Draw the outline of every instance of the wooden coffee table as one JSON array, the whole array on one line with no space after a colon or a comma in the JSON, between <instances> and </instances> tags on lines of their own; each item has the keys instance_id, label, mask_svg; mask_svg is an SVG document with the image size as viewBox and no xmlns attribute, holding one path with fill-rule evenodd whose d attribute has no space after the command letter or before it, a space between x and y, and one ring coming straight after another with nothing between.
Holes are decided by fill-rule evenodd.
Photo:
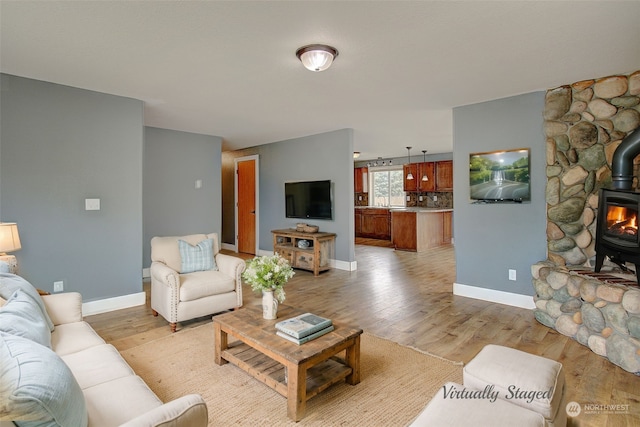
<instances>
[{"instance_id":1,"label":"wooden coffee table","mask_svg":"<svg viewBox=\"0 0 640 427\"><path fill-rule=\"evenodd\" d=\"M354 385L360 383L360 338L363 329L350 327L334 320L334 331L303 344L298 345L276 335L275 323L307 312L281 305L278 310L278 320L263 320L261 306L249 306L224 314L213 317L215 333L215 362L220 365L230 362L234 364L287 398L287 416L295 421L301 420L305 415L306 401L332 385L344 379L349 384ZM229 335L241 341L229 344ZM342 351L346 352L343 358L335 357Z\"/></svg>"}]
</instances>

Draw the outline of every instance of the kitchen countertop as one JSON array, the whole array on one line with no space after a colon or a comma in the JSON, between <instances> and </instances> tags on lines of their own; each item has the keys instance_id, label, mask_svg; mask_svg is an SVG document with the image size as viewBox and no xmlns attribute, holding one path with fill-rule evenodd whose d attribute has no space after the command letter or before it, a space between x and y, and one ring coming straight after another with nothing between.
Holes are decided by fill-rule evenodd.
<instances>
[{"instance_id":1,"label":"kitchen countertop","mask_svg":"<svg viewBox=\"0 0 640 427\"><path fill-rule=\"evenodd\" d=\"M450 212L454 210L451 208L436 208L414 207L408 207L406 208L390 208L391 213L392 212L407 212L428 213Z\"/></svg>"}]
</instances>

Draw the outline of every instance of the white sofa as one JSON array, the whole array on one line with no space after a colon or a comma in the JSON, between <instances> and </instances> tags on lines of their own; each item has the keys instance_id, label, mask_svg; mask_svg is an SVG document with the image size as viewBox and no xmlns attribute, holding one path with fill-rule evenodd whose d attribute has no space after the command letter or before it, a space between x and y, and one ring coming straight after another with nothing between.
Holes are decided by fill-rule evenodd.
<instances>
[{"instance_id":1,"label":"white sofa","mask_svg":"<svg viewBox=\"0 0 640 427\"><path fill-rule=\"evenodd\" d=\"M108 344L83 320L81 295L74 292L39 296L37 290L19 276L5 273L0 275L0 298L0 303L0 425L90 426L94 427L121 426L133 427L144 426L206 426L208 421L207 405L199 394L190 394L164 404L130 367L113 346ZM32 423L37 419L43 423Z\"/></svg>"}]
</instances>

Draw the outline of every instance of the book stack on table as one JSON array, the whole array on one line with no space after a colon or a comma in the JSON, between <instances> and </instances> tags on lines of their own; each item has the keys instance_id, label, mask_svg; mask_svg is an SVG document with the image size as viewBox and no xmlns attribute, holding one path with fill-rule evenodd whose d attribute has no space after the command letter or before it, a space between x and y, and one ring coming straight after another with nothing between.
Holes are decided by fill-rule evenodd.
<instances>
[{"instance_id":1,"label":"book stack on table","mask_svg":"<svg viewBox=\"0 0 640 427\"><path fill-rule=\"evenodd\" d=\"M319 337L335 329L331 320L309 313L304 314L276 323L277 335L299 345Z\"/></svg>"}]
</instances>

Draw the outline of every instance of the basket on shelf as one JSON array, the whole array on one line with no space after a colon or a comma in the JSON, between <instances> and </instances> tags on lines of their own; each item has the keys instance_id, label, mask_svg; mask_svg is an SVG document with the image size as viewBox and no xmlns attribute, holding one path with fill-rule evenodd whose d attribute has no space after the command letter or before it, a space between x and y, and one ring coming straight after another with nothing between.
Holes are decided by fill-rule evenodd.
<instances>
[{"instance_id":1,"label":"basket on shelf","mask_svg":"<svg viewBox=\"0 0 640 427\"><path fill-rule=\"evenodd\" d=\"M298 232L313 233L317 233L319 230L319 226L307 225L309 224L301 223L297 223L296 226L296 231Z\"/></svg>"}]
</instances>

